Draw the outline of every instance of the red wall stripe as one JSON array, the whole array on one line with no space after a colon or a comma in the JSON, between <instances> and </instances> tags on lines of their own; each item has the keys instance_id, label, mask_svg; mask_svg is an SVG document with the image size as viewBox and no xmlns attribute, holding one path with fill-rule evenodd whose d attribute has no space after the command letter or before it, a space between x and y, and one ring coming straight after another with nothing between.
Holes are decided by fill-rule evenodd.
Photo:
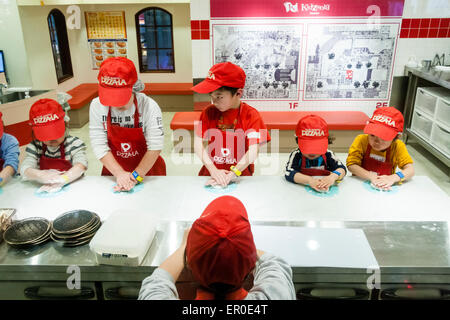
<instances>
[{"instance_id":1,"label":"red wall stripe","mask_svg":"<svg viewBox=\"0 0 450 320\"><path fill-rule=\"evenodd\" d=\"M450 37L450 18L413 18L415 19L406 18L402 20L400 34L400 38L446 38ZM209 20L191 20L191 34L192 40L204 40L210 39Z\"/></svg>"},{"instance_id":2,"label":"red wall stripe","mask_svg":"<svg viewBox=\"0 0 450 320\"><path fill-rule=\"evenodd\" d=\"M191 20L191 36L192 40L209 40L210 38L210 32L209 27L210 23L209 20Z\"/></svg>"},{"instance_id":3,"label":"red wall stripe","mask_svg":"<svg viewBox=\"0 0 450 320\"><path fill-rule=\"evenodd\" d=\"M400 34L400 38L446 38L450 37L450 18L417 18L413 19L402 19L401 29Z\"/></svg>"}]
</instances>

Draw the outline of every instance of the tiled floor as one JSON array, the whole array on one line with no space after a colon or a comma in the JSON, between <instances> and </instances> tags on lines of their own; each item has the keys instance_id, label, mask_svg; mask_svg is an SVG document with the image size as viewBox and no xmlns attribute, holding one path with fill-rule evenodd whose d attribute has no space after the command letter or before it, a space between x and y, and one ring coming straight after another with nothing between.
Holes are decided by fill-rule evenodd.
<instances>
[{"instance_id":1,"label":"tiled floor","mask_svg":"<svg viewBox=\"0 0 450 320\"><path fill-rule=\"evenodd\" d=\"M163 122L165 130L165 141L164 148L161 155L165 159L168 175L184 176L197 175L201 165L198 158L193 154L185 155L183 159L173 153L172 132L169 126L175 112L163 112ZM450 196L450 179L448 175L448 170L435 158L420 146L415 144L407 144L408 150L414 161L416 175L424 175L428 176ZM275 154L260 154L255 166L255 175L282 175L289 155L288 153L277 153ZM101 170L101 163L95 157L90 146L89 132L88 123L83 128L77 129L70 129L71 134L80 138L87 144L89 165L86 175L99 175ZM337 155L344 163L348 153L337 153Z\"/></svg>"}]
</instances>

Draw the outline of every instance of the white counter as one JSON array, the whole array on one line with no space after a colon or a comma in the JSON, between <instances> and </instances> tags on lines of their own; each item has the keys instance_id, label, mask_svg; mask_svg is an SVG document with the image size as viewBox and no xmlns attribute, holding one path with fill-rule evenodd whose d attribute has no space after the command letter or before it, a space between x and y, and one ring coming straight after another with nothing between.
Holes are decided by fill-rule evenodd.
<instances>
[{"instance_id":1,"label":"white counter","mask_svg":"<svg viewBox=\"0 0 450 320\"><path fill-rule=\"evenodd\" d=\"M337 194L327 199L308 193L304 186L289 183L283 177L273 176L256 176L254 177L240 177L235 189L227 194L237 197L243 202L247 209L251 221L448 221L450 216L450 197L427 177L418 175L410 181L401 185L396 193L386 193L370 191L364 186L362 180L354 177L348 177L339 185ZM84 209L94 211L104 220L116 209L141 210L162 220L177 221L192 221L199 217L206 206L214 199L222 195L206 190L203 185L206 181L206 177L180 176L154 177L147 178L141 190L132 194L114 194L111 187L115 184L113 177L87 176L68 186L67 190L51 198L42 198L35 195L38 185L15 178L0 190L0 207L17 208L16 219L31 217L44 217L51 220L64 212L76 209Z\"/></svg>"}]
</instances>

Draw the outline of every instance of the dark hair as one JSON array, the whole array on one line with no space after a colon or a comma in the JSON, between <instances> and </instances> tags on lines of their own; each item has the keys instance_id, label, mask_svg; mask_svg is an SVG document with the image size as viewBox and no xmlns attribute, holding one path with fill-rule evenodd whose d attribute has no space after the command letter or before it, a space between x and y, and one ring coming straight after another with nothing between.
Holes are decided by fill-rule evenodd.
<instances>
[{"instance_id":1,"label":"dark hair","mask_svg":"<svg viewBox=\"0 0 450 320\"><path fill-rule=\"evenodd\" d=\"M225 91L226 91L230 92L233 97L236 94L239 89L240 88L226 87L228 86L223 86L216 90Z\"/></svg>"},{"instance_id":2,"label":"dark hair","mask_svg":"<svg viewBox=\"0 0 450 320\"><path fill-rule=\"evenodd\" d=\"M333 136L329 135L328 138L328 143L329 145L333 143L333 142L336 138ZM298 145L298 138L296 135L295 140L296 138L296 142Z\"/></svg>"}]
</instances>

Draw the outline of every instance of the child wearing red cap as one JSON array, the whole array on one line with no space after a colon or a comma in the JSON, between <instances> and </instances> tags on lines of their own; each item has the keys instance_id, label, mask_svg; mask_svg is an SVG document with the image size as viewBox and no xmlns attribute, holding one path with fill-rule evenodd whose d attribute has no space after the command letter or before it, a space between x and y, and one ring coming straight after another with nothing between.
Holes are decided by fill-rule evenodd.
<instances>
[{"instance_id":1,"label":"child wearing red cap","mask_svg":"<svg viewBox=\"0 0 450 320\"><path fill-rule=\"evenodd\" d=\"M399 135L403 130L404 121L403 114L393 107L382 107L375 110L372 117L369 121L364 130L364 134L357 136L350 147L346 163L349 170L353 174L366 180L370 180L373 185L380 189L389 189L394 183L401 183L405 180L410 179L414 174L413 161L408 152L404 143L398 139ZM396 172L397 167L400 169Z\"/></svg>"},{"instance_id":2,"label":"child wearing red cap","mask_svg":"<svg viewBox=\"0 0 450 320\"><path fill-rule=\"evenodd\" d=\"M19 148L19 144L16 138L10 134L4 133L4 129L2 117L2 113L0 111L0 187L3 185L17 172L19 163L19 156L20 152Z\"/></svg>"},{"instance_id":3,"label":"child wearing red cap","mask_svg":"<svg viewBox=\"0 0 450 320\"><path fill-rule=\"evenodd\" d=\"M193 91L200 93L209 93L212 104L203 110L200 119L200 123L196 124L194 143L195 151L204 164L199 173L200 176L212 176L206 184L225 186L229 184L233 178L241 175L248 176L253 175L254 169L254 162L258 156L259 145L271 141L268 131L257 110L240 100L242 96L246 77L244 70L231 62L225 62L214 65L210 70L206 79L192 88ZM207 152L203 142L208 143Z\"/></svg>"},{"instance_id":4,"label":"child wearing red cap","mask_svg":"<svg viewBox=\"0 0 450 320\"><path fill-rule=\"evenodd\" d=\"M273 255L256 249L250 225L245 207L238 199L231 196L223 196L216 199L209 204L200 217L193 224L187 236L185 231L185 236L180 247L155 270L152 275L143 280L139 296L140 300L160 300L179 299L175 283L185 266L191 272L194 279L199 285L196 294L196 300L224 299L229 300L294 300L296 296L292 280L292 268L283 260ZM242 287L250 272L254 275L253 286L248 292Z\"/></svg>"},{"instance_id":5,"label":"child wearing red cap","mask_svg":"<svg viewBox=\"0 0 450 320\"><path fill-rule=\"evenodd\" d=\"M65 185L70 183L79 178L87 169L88 163L86 153L86 146L83 141L78 138L68 134L65 119L65 113L60 104L56 101L52 99L40 99L31 106L29 113L29 123L32 127L33 141L26 148L26 156L21 166L21 174L25 180L33 180L45 185L40 188L39 192L55 192L61 189Z\"/></svg>"},{"instance_id":6,"label":"child wearing red cap","mask_svg":"<svg viewBox=\"0 0 450 320\"><path fill-rule=\"evenodd\" d=\"M136 68L132 61L123 57L114 57L106 59L101 65L98 76L99 86L99 97L92 101L90 107L90 120L89 124L91 144L95 155L103 164L102 175L114 175L118 184L114 187L114 191L129 191L138 183L142 182L144 176L155 175L166 175L165 163L160 154L163 147L164 135L161 110L154 100L142 93L135 92L132 87L138 83Z\"/></svg>"},{"instance_id":7,"label":"child wearing red cap","mask_svg":"<svg viewBox=\"0 0 450 320\"><path fill-rule=\"evenodd\" d=\"M307 115L299 120L296 129L296 140L299 147L291 152L286 168L285 175L286 180L294 183L307 185L319 192L328 191L330 186L334 184L337 180L342 180L346 174L346 168L339 159L335 157L334 153L328 149L329 139L328 125L324 119L315 115ZM320 178L314 178L318 176L324 176Z\"/></svg>"}]
</instances>

